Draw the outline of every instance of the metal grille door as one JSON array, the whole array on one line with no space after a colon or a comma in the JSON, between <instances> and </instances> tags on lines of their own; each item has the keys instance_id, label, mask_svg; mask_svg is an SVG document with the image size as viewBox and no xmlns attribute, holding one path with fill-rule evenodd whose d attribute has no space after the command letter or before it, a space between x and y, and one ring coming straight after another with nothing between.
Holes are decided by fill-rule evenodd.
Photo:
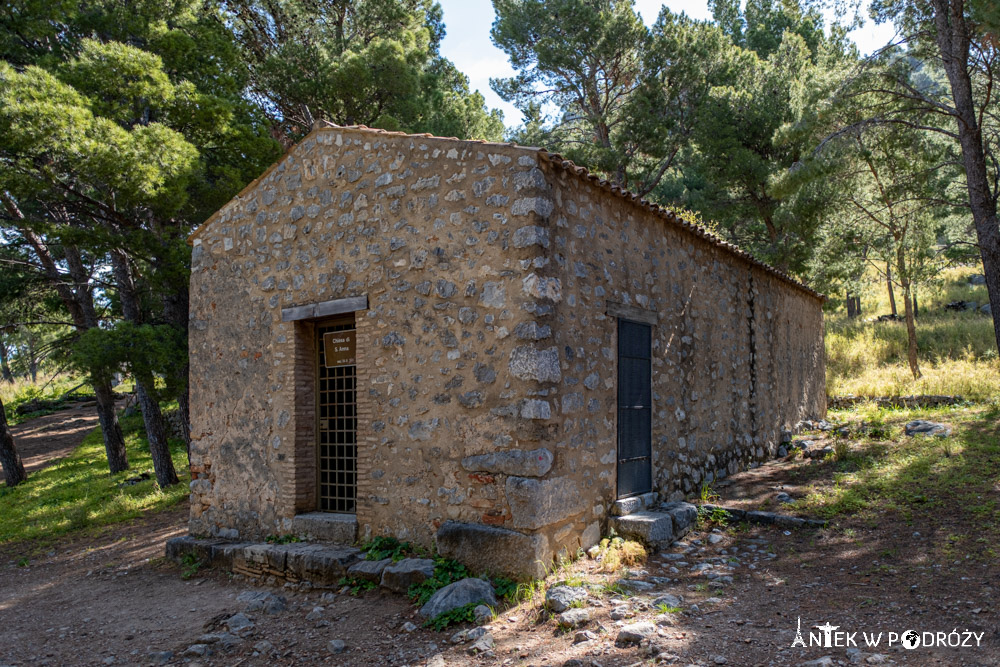
<instances>
[{"instance_id":1,"label":"metal grille door","mask_svg":"<svg viewBox=\"0 0 1000 667\"><path fill-rule=\"evenodd\" d=\"M328 367L324 338L325 334L353 330L355 325L352 320L317 326L318 341L317 398L318 495L320 511L351 513L356 512L357 474L357 447L356 368L352 357L347 364Z\"/></svg>"},{"instance_id":2,"label":"metal grille door","mask_svg":"<svg viewBox=\"0 0 1000 667\"><path fill-rule=\"evenodd\" d=\"M651 326L623 320L619 320L618 331L618 441L617 492L619 498L652 491L651 471Z\"/></svg>"}]
</instances>

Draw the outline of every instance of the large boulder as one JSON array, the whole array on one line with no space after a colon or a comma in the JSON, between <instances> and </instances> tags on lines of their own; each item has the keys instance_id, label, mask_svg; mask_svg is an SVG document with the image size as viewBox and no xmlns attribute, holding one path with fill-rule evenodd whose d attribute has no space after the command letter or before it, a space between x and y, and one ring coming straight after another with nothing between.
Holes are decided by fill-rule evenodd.
<instances>
[{"instance_id":1,"label":"large boulder","mask_svg":"<svg viewBox=\"0 0 1000 667\"><path fill-rule=\"evenodd\" d=\"M484 604L494 607L498 604L492 584L482 579L474 578L466 578L448 585L435 592L429 600L421 608L419 612L424 618L431 619L448 612L470 604Z\"/></svg>"},{"instance_id":2,"label":"large boulder","mask_svg":"<svg viewBox=\"0 0 1000 667\"><path fill-rule=\"evenodd\" d=\"M441 556L459 561L474 572L508 576L517 579L539 578L545 576L545 565L553 559L545 535L528 535L507 529L479 524L447 521L439 529L436 536L437 551Z\"/></svg>"}]
</instances>

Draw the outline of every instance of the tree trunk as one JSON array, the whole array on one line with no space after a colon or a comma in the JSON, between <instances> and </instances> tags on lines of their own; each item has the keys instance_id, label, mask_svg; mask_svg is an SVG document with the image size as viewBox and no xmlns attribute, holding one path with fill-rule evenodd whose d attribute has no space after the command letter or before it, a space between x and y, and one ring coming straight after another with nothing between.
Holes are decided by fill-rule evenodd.
<instances>
[{"instance_id":1,"label":"tree trunk","mask_svg":"<svg viewBox=\"0 0 1000 667\"><path fill-rule=\"evenodd\" d=\"M972 27L966 17L964 0L932 0L935 26L935 39L941 54L943 68L948 78L957 114L957 127L966 177L969 200L981 255L992 314L996 342L1000 350L1000 222L997 215L997 202L990 183L982 131L976 111L969 65Z\"/></svg>"},{"instance_id":2,"label":"tree trunk","mask_svg":"<svg viewBox=\"0 0 1000 667\"><path fill-rule=\"evenodd\" d=\"M886 270L886 281L891 312L894 317L897 316L897 308L895 300L892 278L891 264L887 261Z\"/></svg>"},{"instance_id":3,"label":"tree trunk","mask_svg":"<svg viewBox=\"0 0 1000 667\"><path fill-rule=\"evenodd\" d=\"M179 482L172 460L163 417L155 392L155 381L151 373L132 362L132 368L139 407L142 414L157 481L162 489ZM141 311L132 268L128 257L123 251L115 250L111 254L113 271L124 318L135 325L141 325Z\"/></svg>"},{"instance_id":4,"label":"tree trunk","mask_svg":"<svg viewBox=\"0 0 1000 667\"><path fill-rule=\"evenodd\" d=\"M158 484L162 489L179 482L171 457L165 424L159 404L152 389L155 385L151 373L136 379L135 387L137 398L143 418L153 464Z\"/></svg>"},{"instance_id":5,"label":"tree trunk","mask_svg":"<svg viewBox=\"0 0 1000 667\"><path fill-rule=\"evenodd\" d=\"M9 383L14 383L14 378L9 365L8 351L5 344L0 341L0 373L2 373L2 379Z\"/></svg>"},{"instance_id":6,"label":"tree trunk","mask_svg":"<svg viewBox=\"0 0 1000 667\"><path fill-rule=\"evenodd\" d=\"M918 306L917 295L917 291L915 286L911 286L914 318L916 319L919 311Z\"/></svg>"},{"instance_id":7,"label":"tree trunk","mask_svg":"<svg viewBox=\"0 0 1000 667\"><path fill-rule=\"evenodd\" d=\"M855 296L855 310L856 316L860 317L863 314L861 301L860 296Z\"/></svg>"},{"instance_id":8,"label":"tree trunk","mask_svg":"<svg viewBox=\"0 0 1000 667\"><path fill-rule=\"evenodd\" d=\"M28 479L20 456L16 449L13 437L8 424L2 400L0 400L0 463L3 467L6 485L11 488Z\"/></svg>"},{"instance_id":9,"label":"tree trunk","mask_svg":"<svg viewBox=\"0 0 1000 667\"><path fill-rule=\"evenodd\" d=\"M855 298L849 291L846 297L846 301L847 315L849 319L854 319L857 315L855 304Z\"/></svg>"},{"instance_id":10,"label":"tree trunk","mask_svg":"<svg viewBox=\"0 0 1000 667\"><path fill-rule=\"evenodd\" d=\"M98 416L104 439L105 448L111 474L127 470L129 466L123 435L115 407L115 399L110 382L94 380L93 385L96 399ZM98 377L99 369L93 369L91 373L92 377Z\"/></svg>"},{"instance_id":11,"label":"tree trunk","mask_svg":"<svg viewBox=\"0 0 1000 667\"><path fill-rule=\"evenodd\" d=\"M918 350L916 336L914 312L914 303L911 293L911 284L909 278L906 278L905 261L901 245L897 249L897 260L898 274L901 278L900 283L903 292L905 316L908 344L908 363L914 379L919 379L921 375L917 356Z\"/></svg>"}]
</instances>

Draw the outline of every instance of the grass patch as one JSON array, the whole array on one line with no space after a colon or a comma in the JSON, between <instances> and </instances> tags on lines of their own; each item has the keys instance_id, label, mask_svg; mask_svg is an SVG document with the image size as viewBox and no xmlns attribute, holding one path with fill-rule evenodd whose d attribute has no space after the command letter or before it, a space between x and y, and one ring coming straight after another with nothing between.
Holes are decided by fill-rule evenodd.
<instances>
[{"instance_id":1,"label":"grass patch","mask_svg":"<svg viewBox=\"0 0 1000 667\"><path fill-rule=\"evenodd\" d=\"M13 426L37 417L54 413L75 402L95 398L91 385L76 386L82 382L81 378L65 375L56 375L49 378L41 378L35 383L19 377L12 383L0 381L0 398L4 405L8 421ZM38 409L19 414L19 409L31 402L38 403Z\"/></svg>"},{"instance_id":2,"label":"grass patch","mask_svg":"<svg viewBox=\"0 0 1000 667\"><path fill-rule=\"evenodd\" d=\"M975 267L957 267L944 271L934 284L921 288L920 308L916 322L918 353L923 378L914 381L907 364L907 336L903 322L876 322L849 318L839 309L826 316L827 391L829 395L889 396L918 394L959 395L973 401L988 401L1000 398L1000 366L991 318L979 311L957 312L944 310L945 304L955 301L973 301L980 304L988 302L985 286L969 286L969 276L982 271ZM887 295L881 282L875 282L875 288L863 296L867 319L889 312Z\"/></svg>"},{"instance_id":3,"label":"grass patch","mask_svg":"<svg viewBox=\"0 0 1000 667\"><path fill-rule=\"evenodd\" d=\"M0 544L10 544L29 540L50 542L54 538L72 531L96 528L137 518L148 512L163 511L188 498L188 476L185 444L178 440L171 440L171 454L181 482L162 491L153 479L120 488L121 483L144 472L152 474L153 468L141 416L121 419L131 469L114 475L109 474L101 432L99 428L88 434L73 453L41 470L30 474L28 480L14 488L0 487Z\"/></svg>"},{"instance_id":4,"label":"grass patch","mask_svg":"<svg viewBox=\"0 0 1000 667\"><path fill-rule=\"evenodd\" d=\"M599 546L600 551L597 557L600 563L599 572L615 573L625 568L639 566L645 562L647 555L646 549L641 543L631 540L627 540L620 537L602 539Z\"/></svg>"},{"instance_id":5,"label":"grass patch","mask_svg":"<svg viewBox=\"0 0 1000 667\"><path fill-rule=\"evenodd\" d=\"M896 436L897 440L888 442L865 438L858 440L842 461L838 455L832 487L819 487L797 503L796 509L808 515L830 518L853 516L890 518L939 526L944 533L962 527L963 533L986 539L983 543L964 537L958 540L968 550L1000 540L1000 441L1000 406L962 407L931 410L883 410L884 423ZM948 422L955 429L949 438L901 436L901 424L916 418L926 418Z\"/></svg>"}]
</instances>

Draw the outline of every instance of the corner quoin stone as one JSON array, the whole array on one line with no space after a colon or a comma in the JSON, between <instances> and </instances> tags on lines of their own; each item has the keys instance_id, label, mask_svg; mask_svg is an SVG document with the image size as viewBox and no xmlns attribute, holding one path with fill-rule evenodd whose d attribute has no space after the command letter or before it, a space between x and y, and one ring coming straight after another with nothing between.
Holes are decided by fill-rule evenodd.
<instances>
[{"instance_id":1,"label":"corner quoin stone","mask_svg":"<svg viewBox=\"0 0 1000 667\"><path fill-rule=\"evenodd\" d=\"M500 473L510 475L526 477L542 477L551 469L554 459L553 455L548 449L541 448L530 451L518 450L499 451L486 454L465 457L462 461L462 465L465 470L471 472L479 472Z\"/></svg>"},{"instance_id":2,"label":"corner quoin stone","mask_svg":"<svg viewBox=\"0 0 1000 667\"><path fill-rule=\"evenodd\" d=\"M542 480L511 476L506 480L506 494L512 517L512 522L515 528L528 529L536 529L556 523L583 512L585 508L578 486L574 480L564 477Z\"/></svg>"},{"instance_id":3,"label":"corner quoin stone","mask_svg":"<svg viewBox=\"0 0 1000 667\"><path fill-rule=\"evenodd\" d=\"M545 535L528 535L499 527L451 521L446 521L438 530L436 536L437 550L442 557L454 559L466 565L472 572L504 575L517 579L539 578L545 575L545 565L553 558Z\"/></svg>"}]
</instances>

